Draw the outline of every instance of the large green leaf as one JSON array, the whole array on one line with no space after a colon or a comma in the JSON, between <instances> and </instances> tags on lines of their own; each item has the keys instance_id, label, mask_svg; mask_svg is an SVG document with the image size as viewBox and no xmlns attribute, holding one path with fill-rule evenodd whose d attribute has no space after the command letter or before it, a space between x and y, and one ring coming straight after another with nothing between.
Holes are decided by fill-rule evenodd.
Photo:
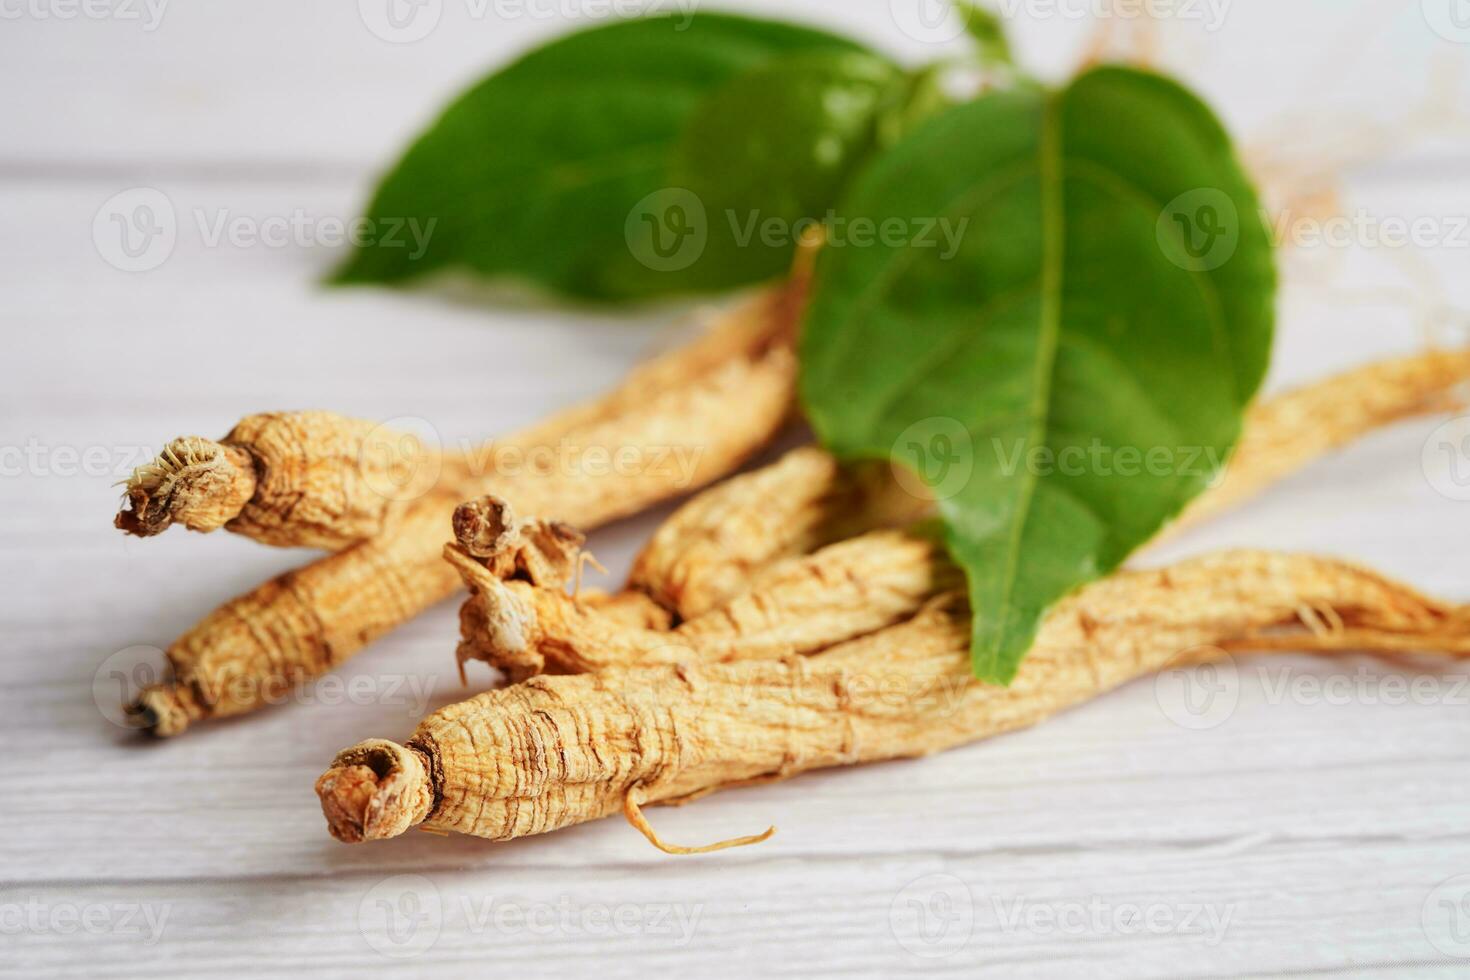
<instances>
[{"instance_id":1,"label":"large green leaf","mask_svg":"<svg viewBox=\"0 0 1470 980\"><path fill-rule=\"evenodd\" d=\"M815 51L861 52L855 43L814 30L779 23L704 13L623 21L570 35L536 50L469 90L415 143L379 188L366 214L380 230L412 220L431 232L421 255L407 235L379 235L356 249L334 277L337 282L399 282L450 266L490 276L519 278L574 296L603 299L638 297L688 288L678 278L660 274L630 248L630 218L643 200L669 189L669 165L686 125L701 102L736 76L786 54Z\"/></svg>"},{"instance_id":2,"label":"large green leaf","mask_svg":"<svg viewBox=\"0 0 1470 980\"><path fill-rule=\"evenodd\" d=\"M937 248L894 243L826 251L821 257L802 350L802 399L822 440L843 456L891 458L911 468L936 490L951 552L967 572L974 619L973 656L977 675L1001 684L1011 680L1047 608L1075 587L1111 571L1211 482L1232 447L1266 366L1273 326L1274 265L1258 203L1221 126L1205 106L1172 81L1130 69L1104 68L1085 74L1061 91L1027 90L996 94L946 112L912 134L858 177L840 211L849 218L968 221L960 246L949 259Z\"/></svg>"},{"instance_id":3,"label":"large green leaf","mask_svg":"<svg viewBox=\"0 0 1470 980\"><path fill-rule=\"evenodd\" d=\"M774 277L788 270L803 226L824 218L837 203L854 169L873 152L880 115L892 101L907 94L907 76L886 59L865 53L825 50L783 56L733 78L702 103L683 134L671 165L670 184L690 191L698 200L709 231L702 251L681 274L692 287L717 290Z\"/></svg>"}]
</instances>

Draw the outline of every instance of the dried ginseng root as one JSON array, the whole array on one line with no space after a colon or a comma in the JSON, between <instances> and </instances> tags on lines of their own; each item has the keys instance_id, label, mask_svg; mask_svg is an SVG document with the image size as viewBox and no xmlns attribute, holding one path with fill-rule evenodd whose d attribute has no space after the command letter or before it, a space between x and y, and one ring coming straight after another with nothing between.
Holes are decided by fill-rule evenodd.
<instances>
[{"instance_id":1,"label":"dried ginseng root","mask_svg":"<svg viewBox=\"0 0 1470 980\"><path fill-rule=\"evenodd\" d=\"M153 462L137 469L126 483L127 506L116 515L116 527L143 538L159 534L175 523L202 533L225 527L271 545L315 547L334 550L387 531L412 501L430 491L447 462L409 434L388 432L373 423L317 411L253 415L243 420L219 442L197 437L174 439ZM450 459L447 465L463 470L462 462Z\"/></svg>"},{"instance_id":2,"label":"dried ginseng root","mask_svg":"<svg viewBox=\"0 0 1470 980\"><path fill-rule=\"evenodd\" d=\"M595 401L563 411L536 426L464 453L442 454L424 447L415 436L370 422L318 411L261 414L245 418L219 442L193 436L173 440L153 462L138 468L125 484L125 503L114 524L129 534L152 537L176 523L203 533L223 528L275 546L337 549L386 533L413 503L432 491L460 501L481 493L488 461L496 454L549 445L577 431L639 408L658 392L675 389L730 364L750 363L790 339L806 286L805 271L788 284L732 312L703 338L634 370L618 389Z\"/></svg>"},{"instance_id":3,"label":"dried ginseng root","mask_svg":"<svg viewBox=\"0 0 1470 980\"><path fill-rule=\"evenodd\" d=\"M1372 430L1419 415L1457 411L1464 406L1464 387L1470 380L1470 350L1436 351L1372 363L1262 402L1248 413L1243 435L1219 485L1196 500L1175 523L1176 528L1206 520L1234 506L1328 452L1344 446Z\"/></svg>"},{"instance_id":4,"label":"dried ginseng root","mask_svg":"<svg viewBox=\"0 0 1470 980\"><path fill-rule=\"evenodd\" d=\"M242 713L275 701L293 686L336 667L368 643L454 593L459 577L441 558L444 534L457 504L467 497L493 491L529 513L553 514L590 528L719 479L768 442L789 418L796 366L789 344L794 306L790 291L766 294L691 345L654 361L601 401L569 412L512 439L517 443L560 443L586 453L648 452L650 464L594 477L573 466L477 476L474 488L439 486L409 507L392 530L278 577L215 611L168 648L172 681L143 690L132 710L155 735L174 735L201 719Z\"/></svg>"},{"instance_id":5,"label":"dried ginseng root","mask_svg":"<svg viewBox=\"0 0 1470 980\"><path fill-rule=\"evenodd\" d=\"M492 494L459 505L451 521L457 541L446 549L446 559L459 570L463 579L484 591L485 600L461 613L462 622L475 618L477 635L501 637L497 645L511 652L499 665L515 679L543 671L545 662L537 659L533 669L518 669L526 657L518 651L534 642L535 625L520 618L517 590L534 602L537 595L552 604L571 609L606 633L650 634L664 636L671 624L671 615L649 597L637 592L583 594L580 587L581 567L592 558L583 550L585 535L568 524L534 518L517 518L508 502ZM576 585L575 595L566 595L567 585ZM462 654L460 664L461 680L464 676Z\"/></svg>"},{"instance_id":6,"label":"dried ginseng root","mask_svg":"<svg viewBox=\"0 0 1470 980\"><path fill-rule=\"evenodd\" d=\"M668 633L660 626L633 630L557 590L500 582L494 570L460 546L447 552L471 591L461 615L460 661L483 660L517 681L541 672L566 673L674 662L712 662L807 653L862 636L905 619L938 593L963 587L963 578L928 527L871 532L820 549L809 555L760 567L757 558L786 547L793 540L768 518L783 506L819 484L846 486L831 457L817 450L797 450L768 468L733 479L694 498L658 534L670 531L689 549L662 569L714 587L701 592L705 600L740 582L748 589ZM1197 521L1217 512L1369 428L1415 412L1448 407L1448 390L1470 372L1470 356L1432 354L1372 365L1340 377L1334 384L1318 385L1271 400L1257 409L1230 476L1196 503L1188 518ZM771 509L744 508L756 522L734 531L726 519L742 513L732 502L754 496L773 501ZM680 583L663 578L661 593L676 594ZM674 556L677 545L658 546L647 553ZM716 559L726 541L734 545Z\"/></svg>"},{"instance_id":7,"label":"dried ginseng root","mask_svg":"<svg viewBox=\"0 0 1470 980\"><path fill-rule=\"evenodd\" d=\"M586 538L582 532L566 523L535 518L518 518L508 501L493 495L487 495L459 505L454 511L451 522L457 543L467 556L481 560L488 573L499 578L519 577L537 586L560 588L573 580L579 572Z\"/></svg>"},{"instance_id":8,"label":"dried ginseng root","mask_svg":"<svg viewBox=\"0 0 1470 980\"><path fill-rule=\"evenodd\" d=\"M844 467L819 448L793 450L774 465L729 480L686 503L658 530L635 561L628 583L690 620L750 589L754 578L772 563L875 528L901 526L928 514L930 503L914 493L914 481L895 481L887 466ZM1459 404L1455 389L1470 380L1470 351L1436 351L1367 365L1259 403L1249 412L1242 437L1221 484L1197 500L1170 529L1175 530L1226 510L1322 455L1374 429L1416 415L1449 410Z\"/></svg>"},{"instance_id":9,"label":"dried ginseng root","mask_svg":"<svg viewBox=\"0 0 1470 980\"><path fill-rule=\"evenodd\" d=\"M456 653L461 667L468 660L488 662L516 682L541 673L581 673L611 668L683 662L717 662L756 657L770 658L811 653L907 619L936 594L963 586L963 577L934 537L919 530L871 532L824 548L811 555L781 563L757 579L752 589L718 608L668 630L666 624L641 625L608 616L605 607L567 594L560 586L504 573L510 561L504 554L474 555L462 540L446 549L446 558L459 571L470 593L461 610L461 642Z\"/></svg>"},{"instance_id":10,"label":"dried ginseng root","mask_svg":"<svg viewBox=\"0 0 1470 980\"><path fill-rule=\"evenodd\" d=\"M1470 613L1351 565L1309 557L1243 551L1195 559L1158 571L1120 573L1088 586L1053 609L1011 687L997 687L974 679L970 669L968 612L957 593L943 597L906 622L812 656L718 664L679 664L578 675L542 676L443 709L424 720L407 744L368 740L341 753L315 785L333 837L348 842L396 837L415 825L506 841L622 812L657 845L682 854L658 840L639 809L644 802L681 802L724 787L787 777L812 769L926 754L1031 725L1131 680L1173 665L1204 661L1268 634L1298 649L1337 648L1316 624L1326 620L1363 651L1413 649L1464 654Z\"/></svg>"},{"instance_id":11,"label":"dried ginseng root","mask_svg":"<svg viewBox=\"0 0 1470 980\"><path fill-rule=\"evenodd\" d=\"M932 501L894 480L887 464L842 465L828 452L811 446L791 451L771 466L732 478L686 503L656 531L648 544L636 558L629 577L629 587L647 593L683 619L692 619L716 608L750 588L753 576L773 563L874 528L907 525L932 511Z\"/></svg>"},{"instance_id":12,"label":"dried ginseng root","mask_svg":"<svg viewBox=\"0 0 1470 980\"><path fill-rule=\"evenodd\" d=\"M630 628L652 630L669 630L672 626L672 614L643 593L625 592L609 593L601 590L585 589L580 592L580 599L584 606L593 610L612 623Z\"/></svg>"}]
</instances>

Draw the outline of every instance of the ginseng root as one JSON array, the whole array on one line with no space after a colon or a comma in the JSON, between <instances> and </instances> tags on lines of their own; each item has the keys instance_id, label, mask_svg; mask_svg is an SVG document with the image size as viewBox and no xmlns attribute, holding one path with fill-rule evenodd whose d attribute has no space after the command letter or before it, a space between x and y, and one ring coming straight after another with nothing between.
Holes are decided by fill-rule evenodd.
<instances>
[{"instance_id":1,"label":"ginseng root","mask_svg":"<svg viewBox=\"0 0 1470 980\"><path fill-rule=\"evenodd\" d=\"M138 536L155 536L176 523L203 533L223 528L274 546L337 549L386 533L413 503L432 491L460 502L484 491L487 463L497 452L526 452L641 407L656 393L679 388L726 365L752 361L777 344L789 344L804 296L808 272L803 264L786 287L771 292L737 310L703 338L634 370L619 388L597 400L559 412L534 427L463 453L442 454L425 446L413 435L370 422L318 411L261 414L244 419L220 442L193 436L173 440L153 462L138 468L126 482L125 505L114 521L118 528Z\"/></svg>"},{"instance_id":2,"label":"ginseng root","mask_svg":"<svg viewBox=\"0 0 1470 980\"><path fill-rule=\"evenodd\" d=\"M155 461L136 470L126 484L126 506L115 518L116 527L142 538L159 534L175 523L202 533L226 528L271 545L313 547L335 550L388 531L412 502L431 490L447 462L408 433L392 433L370 422L315 411L254 415L243 420L220 442L190 436L172 441ZM446 464L462 469L462 462L452 459Z\"/></svg>"},{"instance_id":3,"label":"ginseng root","mask_svg":"<svg viewBox=\"0 0 1470 980\"><path fill-rule=\"evenodd\" d=\"M979 682L970 674L968 613L958 593L939 598L907 622L808 657L745 660L724 664L679 664L577 675L539 676L444 709L426 718L406 745L376 739L345 750L316 784L331 834L347 843L396 836L415 826L503 840L540 833L621 812L634 816L641 802L677 802L725 787L791 776L812 769L926 754L1031 725L1135 678L1176 664L1197 663L1270 633L1298 649L1337 648L1317 625L1325 621L1364 650L1433 649L1442 642L1463 656L1470 614L1354 566L1317 558L1242 551L1196 559L1157 571L1118 573L1061 602L1044 620L1037 642L1009 688Z\"/></svg>"},{"instance_id":4,"label":"ginseng root","mask_svg":"<svg viewBox=\"0 0 1470 980\"><path fill-rule=\"evenodd\" d=\"M1470 381L1470 350L1430 352L1372 363L1262 402L1248 412L1243 435L1219 485L1197 499L1172 526L1176 529L1195 525L1237 505L1319 457L1348 444L1372 430L1415 416L1458 411L1465 404L1465 384Z\"/></svg>"},{"instance_id":5,"label":"ginseng root","mask_svg":"<svg viewBox=\"0 0 1470 980\"><path fill-rule=\"evenodd\" d=\"M662 627L631 629L556 589L535 588L525 582L503 582L493 563L469 553L463 540L445 553L471 590L461 615L460 663L480 659L517 681L541 672L566 673L674 662L718 662L747 657L778 657L823 649L902 621L939 593L963 587L963 579L928 526L871 532L821 548L809 555L762 566L762 561L796 542L772 518L781 514L809 530L821 524L795 514L790 502L804 500L819 513L832 503L807 496L814 486L853 488L827 453L806 449L792 452L771 467L733 479L694 498L660 530L648 552L667 560L657 574L645 566L662 595L698 596L697 608L742 582L748 590L666 632ZM1470 372L1470 356L1431 354L1373 365L1270 401L1259 407L1228 478L1197 501L1187 520L1203 520L1366 429L1409 413L1446 407L1451 383ZM758 498L772 503L763 509L750 505ZM732 526L744 516L754 523ZM895 516L900 507L884 505Z\"/></svg>"},{"instance_id":6,"label":"ginseng root","mask_svg":"<svg viewBox=\"0 0 1470 980\"><path fill-rule=\"evenodd\" d=\"M963 586L963 574L949 561L935 537L916 531L877 531L828 546L809 556L780 563L758 579L752 589L718 608L670 629L663 625L640 626L609 617L601 607L566 594L563 588L538 586L524 576L507 578L496 570L505 564L504 555L477 559L460 544L446 547L445 558L459 571L470 593L461 609L461 640L457 653L460 666L471 660L486 662L516 682L541 673L580 673L610 668L682 662L717 662L756 657L770 658L814 652L906 619L936 594Z\"/></svg>"},{"instance_id":7,"label":"ginseng root","mask_svg":"<svg viewBox=\"0 0 1470 980\"><path fill-rule=\"evenodd\" d=\"M685 619L693 619L751 588L754 578L775 562L875 528L902 526L923 517L932 509L929 501L915 495L914 481L898 482L884 464L845 468L820 448L801 448L768 468L733 478L685 503L655 534L634 563L628 585L647 593ZM1259 403L1249 412L1240 442L1219 485L1198 499L1169 530L1179 530L1230 508L1320 456L1376 428L1416 415L1450 410L1461 402L1454 391L1470 379L1470 351L1436 351L1367 365Z\"/></svg>"},{"instance_id":8,"label":"ginseng root","mask_svg":"<svg viewBox=\"0 0 1470 980\"><path fill-rule=\"evenodd\" d=\"M391 530L279 577L217 610L168 648L173 681L143 690L133 710L153 734L174 735L201 719L242 713L276 700L294 685L337 666L374 639L454 593L459 577L441 558L443 537L459 501L491 491L529 512L552 514L590 528L719 479L768 442L790 417L796 364L790 346L795 284L788 290L764 295L688 347L653 361L603 400L564 414L513 439L518 444L562 442L583 452L657 451L664 462L593 477L570 467L477 475L474 487L439 485L409 506ZM672 464L679 455L692 463L685 469Z\"/></svg>"},{"instance_id":9,"label":"ginseng root","mask_svg":"<svg viewBox=\"0 0 1470 980\"><path fill-rule=\"evenodd\" d=\"M805 447L791 451L770 466L732 478L690 500L660 527L634 561L628 587L647 593L683 619L694 619L750 589L754 576L774 563L875 528L907 525L932 512L932 500L912 492L893 478L888 465L867 463L845 466L821 448Z\"/></svg>"}]
</instances>

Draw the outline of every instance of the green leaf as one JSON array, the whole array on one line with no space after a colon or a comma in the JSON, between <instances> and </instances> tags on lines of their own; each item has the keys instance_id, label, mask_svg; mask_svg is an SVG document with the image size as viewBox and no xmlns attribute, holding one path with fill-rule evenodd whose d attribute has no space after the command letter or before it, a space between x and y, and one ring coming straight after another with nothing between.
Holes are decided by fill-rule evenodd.
<instances>
[{"instance_id":1,"label":"green leaf","mask_svg":"<svg viewBox=\"0 0 1470 980\"><path fill-rule=\"evenodd\" d=\"M996 12L972 3L957 2L965 16L967 32L974 41L983 62L993 66L1010 66L1014 64L1012 50L1001 18Z\"/></svg>"},{"instance_id":2,"label":"green leaf","mask_svg":"<svg viewBox=\"0 0 1470 980\"><path fill-rule=\"evenodd\" d=\"M734 78L705 100L684 132L671 168L670 184L689 190L700 201L707 224L707 241L701 255L682 274L690 289L726 288L777 276L789 268L802 227L823 217L834 207L854 170L874 149L878 115L891 99L901 95L906 76L891 62L870 54L836 51L814 51L781 57Z\"/></svg>"},{"instance_id":3,"label":"green leaf","mask_svg":"<svg viewBox=\"0 0 1470 980\"><path fill-rule=\"evenodd\" d=\"M686 125L704 99L738 75L783 55L807 51L862 51L854 42L814 30L767 21L701 13L623 21L567 36L530 53L463 94L412 147L379 187L366 214L380 234L356 249L333 277L338 283L397 283L447 268L465 269L489 277L511 277L586 299L622 299L668 292L681 286L640 263L630 247L631 216L640 201L669 187L668 168ZM390 229L410 221L431 232L422 251L409 235L388 235Z\"/></svg>"},{"instance_id":4,"label":"green leaf","mask_svg":"<svg viewBox=\"0 0 1470 980\"><path fill-rule=\"evenodd\" d=\"M1266 367L1273 328L1274 264L1258 201L1219 123L1203 103L1164 77L1108 67L1085 74L1063 90L1002 92L945 112L860 174L840 211L849 218L969 221L954 252L913 243L823 250L803 342L801 390L808 414L822 441L844 457L891 457L935 489L950 551L967 572L974 621L973 656L976 675L1001 684L1012 679L1048 607L1075 587L1109 573L1210 483L1233 446Z\"/></svg>"}]
</instances>

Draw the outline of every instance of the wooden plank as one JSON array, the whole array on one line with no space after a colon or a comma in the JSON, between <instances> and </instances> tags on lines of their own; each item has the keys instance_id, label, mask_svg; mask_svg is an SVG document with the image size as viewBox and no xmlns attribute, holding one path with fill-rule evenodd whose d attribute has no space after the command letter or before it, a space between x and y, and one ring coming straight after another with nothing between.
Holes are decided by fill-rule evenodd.
<instances>
[{"instance_id":1,"label":"wooden plank","mask_svg":"<svg viewBox=\"0 0 1470 980\"><path fill-rule=\"evenodd\" d=\"M1452 880L1470 873L1470 791L1463 776L1470 724L1464 668L1444 669L1416 690L1404 666L1357 658L1240 660L1227 676L1233 709L1212 728L1180 713L1176 690L1146 679L1036 729L929 759L822 773L649 814L668 839L699 843L778 824L779 834L761 847L689 860L667 859L614 819L508 845L425 835L352 848L328 840L310 785L337 749L368 735L404 736L422 711L456 699L453 606L432 611L287 705L163 744L142 743L111 723L119 650L165 644L219 601L304 558L220 534L127 541L107 526L120 479L137 457L180 432L221 433L241 415L266 408L326 407L374 418L423 417L451 442L505 430L611 383L645 351L673 343L688 310L673 308L616 316L414 294L321 291L314 284L339 255L319 232L354 215L377 172L446 97L500 58L566 26L559 18L488 21L447 0L440 27L415 45L374 38L353 7L260 0L249 11L169 5L154 32L121 19L9 19L0 46L25 96L0 102L0 318L12 370L0 392L1 463L0 532L6 594L0 629L13 648L0 698L0 736L12 747L0 816L0 970L24 976L275 974L359 977L376 973L646 976L655 970L720 975L1201 976L1339 971L1388 976L1464 974ZM1426 127L1421 140L1374 126L1422 103L1432 74L1468 56L1427 29L1422 6L1302 0L1291 5L1231 3L1218 33L1169 24L1163 63L1182 66L1246 138L1283 119L1293 141L1316 129L1390 159L1352 174L1344 201L1368 223L1470 213L1462 166L1470 148L1452 126ZM1445 596L1470 598L1461 538L1464 508L1420 464L1434 421L1400 425L1310 469L1261 500L1146 557L1155 562L1219 547L1260 545L1350 556ZM1436 308L1470 305L1463 248L1447 240L1429 250L1309 247L1291 251L1273 388L1425 344ZM176 245L154 270L129 273L110 266L92 228L108 199L139 186L163 191L176 213ZM1059 13L1017 22L1024 56L1056 75L1075 58L1091 27ZM843 26L917 63L945 49L894 30L904 10L881 3L843 9ZM311 233L278 247L210 240L221 219L253 228L299 217ZM599 532L593 546L617 578L658 515ZM832 22L816 0L762 0L740 8ZM1464 95L1463 73L1440 91Z\"/></svg>"},{"instance_id":2,"label":"wooden plank","mask_svg":"<svg viewBox=\"0 0 1470 980\"><path fill-rule=\"evenodd\" d=\"M1448 942L1433 916L1425 932L1425 906L1447 861L1470 865L1470 842L1276 841L1265 835L1222 846L951 854L918 845L897 856L761 861L716 874L721 858L666 863L655 869L611 867L355 872L326 879L307 873L261 879L46 886L5 891L0 906L35 923L11 948L30 968L57 976L83 976L82 959L109 963L113 975L284 973L309 969L316 976L362 975L407 969L420 976L486 968L517 975L562 976L569 972L634 977L652 970L727 975L887 975L920 971L942 975L1160 977L1180 975L1223 976L1264 970L1298 972L1453 963L1430 939ZM91 915L92 933L75 924Z\"/></svg>"},{"instance_id":3,"label":"wooden plank","mask_svg":"<svg viewBox=\"0 0 1470 980\"><path fill-rule=\"evenodd\" d=\"M389 43L373 33L358 9L382 11L383 1L321 5L265 0L235 9L146 0L163 11L152 31L145 0L96 4L106 12L132 8L140 17L37 17L28 11L54 5L32 0L5 22L4 58L26 95L0 103L0 128L10 136L0 150L0 174L19 176L113 173L255 175L265 180L309 172L333 177L381 170L454 94L521 50L608 13L608 0L450 0L417 6L438 21L428 35L411 43ZM1364 132L1369 152L1382 152L1371 127L1427 100L1436 68L1458 60L1461 50L1432 31L1420 4L1333 0L1294 0L1288 12L1272 3L1179 0L1154 5L1167 13L1157 54L1163 67L1181 71L1217 103L1236 130L1248 135L1276 123L1302 122L1294 106ZM743 0L724 9L804 20L851 33L905 61L918 65L962 50L952 31L927 27L911 4L849 4L836 21L821 0ZM1023 61L1048 78L1070 73L1098 29L1090 13L1105 5L1077 0L1018 2L1005 4ZM619 10L687 10L693 0L619 0ZM1287 125L1294 138L1307 139L1305 127ZM1235 51L1249 52L1250 68L1244 71ZM1333 142L1345 135L1334 125Z\"/></svg>"}]
</instances>

